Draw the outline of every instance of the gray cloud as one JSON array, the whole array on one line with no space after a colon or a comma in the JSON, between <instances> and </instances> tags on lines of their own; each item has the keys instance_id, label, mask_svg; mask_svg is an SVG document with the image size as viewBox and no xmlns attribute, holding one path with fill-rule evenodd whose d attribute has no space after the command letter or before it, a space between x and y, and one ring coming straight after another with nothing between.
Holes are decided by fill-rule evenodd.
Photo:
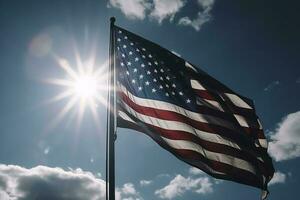
<instances>
[{"instance_id":1,"label":"gray cloud","mask_svg":"<svg viewBox=\"0 0 300 200\"><path fill-rule=\"evenodd\" d=\"M272 140L269 144L269 152L272 157L277 161L280 161L287 160L295 158L300 157L300 111L293 113L287 115L277 126L278 126L275 131L270 133L271 135L271 140Z\"/></svg>"},{"instance_id":2,"label":"gray cloud","mask_svg":"<svg viewBox=\"0 0 300 200\"><path fill-rule=\"evenodd\" d=\"M105 183L102 179L97 179L92 173L83 171L80 169L69 171L65 171L60 168L52 168L44 166L39 166L29 169L14 165L0 165L0 173L1 193L7 195L12 200L24 200L41 199L66 200L71 199L82 200L86 199L97 200L105 199Z\"/></svg>"},{"instance_id":3,"label":"gray cloud","mask_svg":"<svg viewBox=\"0 0 300 200\"><path fill-rule=\"evenodd\" d=\"M128 19L133 19L144 20L148 15L149 19L153 19L160 24L165 20L169 19L169 21L173 23L175 15L181 11L183 7L187 4L188 0L109 0L108 7L118 8ZM212 16L211 15L211 11L213 7L215 0L198 0L199 10L195 19L191 19L190 17L186 16L179 19L178 24L184 26L191 26L197 31L201 30L202 25L206 23L211 20Z\"/></svg>"},{"instance_id":4,"label":"gray cloud","mask_svg":"<svg viewBox=\"0 0 300 200\"><path fill-rule=\"evenodd\" d=\"M275 172L273 177L271 181L270 181L268 185L270 185L268 186L281 183L285 183L286 179L286 174L283 173L279 171L277 172Z\"/></svg>"},{"instance_id":5,"label":"gray cloud","mask_svg":"<svg viewBox=\"0 0 300 200\"><path fill-rule=\"evenodd\" d=\"M162 23L163 20L169 18L172 22L174 18L176 13L180 11L183 6L185 5L186 1L184 0L154 0L153 3L154 9L151 11L150 16L151 17L155 19L160 23Z\"/></svg>"},{"instance_id":6,"label":"gray cloud","mask_svg":"<svg viewBox=\"0 0 300 200\"><path fill-rule=\"evenodd\" d=\"M215 1L213 0L198 0L198 2L199 6L202 11L199 11L196 18L192 19L190 17L186 16L181 18L178 22L179 25L185 26L189 26L193 27L196 31L199 31L204 24L208 22L212 19L211 12L212 9Z\"/></svg>"},{"instance_id":7,"label":"gray cloud","mask_svg":"<svg viewBox=\"0 0 300 200\"><path fill-rule=\"evenodd\" d=\"M67 171L61 168L53 168L45 166L39 166L29 169L14 165L8 165L0 164L0 200L30 200L34 199L53 200L105 200L105 181L94 176L91 172L84 171L80 169L75 170L71 169ZM139 193L135 190L134 185L130 183L126 183L120 188L116 188L116 199L119 200L123 199L141 200L142 198Z\"/></svg>"},{"instance_id":8,"label":"gray cloud","mask_svg":"<svg viewBox=\"0 0 300 200\"><path fill-rule=\"evenodd\" d=\"M147 0L109 0L109 4L107 5L120 9L124 15L130 19L139 19L141 20L145 18L146 14L147 11L151 8L152 4Z\"/></svg>"},{"instance_id":9,"label":"gray cloud","mask_svg":"<svg viewBox=\"0 0 300 200\"><path fill-rule=\"evenodd\" d=\"M181 8L185 5L186 1L184 0L130 0L110 0L108 5L117 8L121 10L123 14L130 19L137 19L142 20L146 17L147 13L149 13L149 17L158 21L158 23L162 23L163 20L169 18L171 22L172 21L173 21L175 14L180 11Z\"/></svg>"}]
</instances>

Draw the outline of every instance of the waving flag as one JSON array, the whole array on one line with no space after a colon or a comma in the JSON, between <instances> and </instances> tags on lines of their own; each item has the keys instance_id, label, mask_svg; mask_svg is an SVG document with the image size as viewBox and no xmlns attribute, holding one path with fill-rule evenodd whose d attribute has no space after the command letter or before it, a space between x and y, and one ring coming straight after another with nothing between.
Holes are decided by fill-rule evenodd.
<instances>
[{"instance_id":1,"label":"waving flag","mask_svg":"<svg viewBox=\"0 0 300 200\"><path fill-rule=\"evenodd\" d=\"M251 100L238 94L218 81L188 62L162 47L119 27L114 26L115 48L115 60L118 90L118 126L137 130L148 135L162 147L170 152L183 161L206 172L216 178L225 179L260 188L264 191L263 198L267 195L267 185L274 173L272 162L267 152L267 142L253 104Z\"/></svg>"}]
</instances>

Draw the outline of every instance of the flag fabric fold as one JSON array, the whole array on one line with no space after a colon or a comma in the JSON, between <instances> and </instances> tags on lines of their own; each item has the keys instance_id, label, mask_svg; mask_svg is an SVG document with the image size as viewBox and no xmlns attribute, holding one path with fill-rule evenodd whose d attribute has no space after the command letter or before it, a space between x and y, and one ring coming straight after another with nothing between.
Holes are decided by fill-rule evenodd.
<instances>
[{"instance_id":1,"label":"flag fabric fold","mask_svg":"<svg viewBox=\"0 0 300 200\"><path fill-rule=\"evenodd\" d=\"M117 82L117 100L118 118L117 123L118 127L133 129L148 135L162 147L172 153L179 159L202 170L213 177L232 181L256 187L262 189L265 198L267 193L267 185L273 176L274 172L272 161L267 152L267 142L260 121L256 114L252 100L237 93L192 64L160 46L120 27L114 25L115 43L115 54Z\"/></svg>"}]
</instances>

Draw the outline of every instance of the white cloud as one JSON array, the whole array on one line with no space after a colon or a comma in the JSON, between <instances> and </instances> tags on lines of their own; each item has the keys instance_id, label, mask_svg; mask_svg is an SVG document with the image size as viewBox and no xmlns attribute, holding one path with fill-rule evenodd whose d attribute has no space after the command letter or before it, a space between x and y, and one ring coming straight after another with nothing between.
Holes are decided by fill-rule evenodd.
<instances>
[{"instance_id":1,"label":"white cloud","mask_svg":"<svg viewBox=\"0 0 300 200\"><path fill-rule=\"evenodd\" d=\"M141 180L140 183L141 186L144 187L142 186L147 186L151 184L153 181L149 180Z\"/></svg>"},{"instance_id":2,"label":"white cloud","mask_svg":"<svg viewBox=\"0 0 300 200\"><path fill-rule=\"evenodd\" d=\"M122 188L117 189L116 199L119 200L141 200L143 199L139 193L139 192L136 191L134 184L130 183L125 183Z\"/></svg>"},{"instance_id":3,"label":"white cloud","mask_svg":"<svg viewBox=\"0 0 300 200\"><path fill-rule=\"evenodd\" d=\"M110 0L108 5L119 9L129 18L132 19L144 19L146 15L147 10L151 8L151 2L150 4L148 0Z\"/></svg>"},{"instance_id":4,"label":"white cloud","mask_svg":"<svg viewBox=\"0 0 300 200\"><path fill-rule=\"evenodd\" d=\"M205 173L203 171L197 168L193 167L192 167L190 168L189 169L189 173L193 175L202 175Z\"/></svg>"},{"instance_id":5,"label":"white cloud","mask_svg":"<svg viewBox=\"0 0 300 200\"><path fill-rule=\"evenodd\" d=\"M84 171L80 168L76 169L70 169L67 171L61 168L53 168L45 166L39 166L29 169L15 165L8 165L0 164L0 200L21 200L44 199L67 200L65 199L87 200L85 199L94 200L105 200L105 181L96 177L90 172ZM116 200L122 200L128 199L135 200L140 200L142 199L131 183L125 183L122 188L116 188Z\"/></svg>"},{"instance_id":6,"label":"white cloud","mask_svg":"<svg viewBox=\"0 0 300 200\"><path fill-rule=\"evenodd\" d=\"M208 177L202 177L197 179L196 179L200 185L199 184L199 188L194 192L198 193L203 194L212 193L213 191L213 187L212 189L213 184L212 183Z\"/></svg>"},{"instance_id":7,"label":"white cloud","mask_svg":"<svg viewBox=\"0 0 300 200\"><path fill-rule=\"evenodd\" d=\"M283 173L279 171L277 172L275 172L273 177L269 183L268 185L272 185L280 183L285 183L286 179L286 174Z\"/></svg>"},{"instance_id":8,"label":"white cloud","mask_svg":"<svg viewBox=\"0 0 300 200\"><path fill-rule=\"evenodd\" d=\"M137 193L133 184L131 183L127 183L123 185L122 192L125 194L133 194L133 195L137 194Z\"/></svg>"},{"instance_id":9,"label":"white cloud","mask_svg":"<svg viewBox=\"0 0 300 200\"><path fill-rule=\"evenodd\" d=\"M204 194L211 193L213 190L212 185L213 185L209 178L207 177L192 178L190 177L186 178L179 174L178 173L173 180L171 180L169 184L163 188L155 191L155 193L159 198L166 199L171 199L176 197L181 196L186 192L191 190L195 192L200 194Z\"/></svg>"},{"instance_id":10,"label":"white cloud","mask_svg":"<svg viewBox=\"0 0 300 200\"><path fill-rule=\"evenodd\" d=\"M150 16L155 19L160 23L162 23L163 20L169 18L171 22L172 21L173 21L175 14L180 11L181 8L185 5L186 1L184 0L154 0L153 3L154 9L151 11Z\"/></svg>"},{"instance_id":11,"label":"white cloud","mask_svg":"<svg viewBox=\"0 0 300 200\"><path fill-rule=\"evenodd\" d=\"M200 7L202 10L197 13L197 17L194 19L190 19L190 17L186 16L181 18L178 22L179 25L187 26L191 26L192 27L197 31L198 31L201 29L202 25L206 23L211 20L212 17L210 13L212 9L214 4L214 0L198 0L198 3Z\"/></svg>"},{"instance_id":12,"label":"white cloud","mask_svg":"<svg viewBox=\"0 0 300 200\"><path fill-rule=\"evenodd\" d=\"M278 126L274 132L271 132L271 140L272 140L269 144L269 152L272 157L277 161L289 160L290 159L296 158L300 156L300 111L293 113L287 115L278 125Z\"/></svg>"},{"instance_id":13,"label":"white cloud","mask_svg":"<svg viewBox=\"0 0 300 200\"><path fill-rule=\"evenodd\" d=\"M269 91L280 84L281 83L277 80L278 81L274 81L267 85L264 89L265 92Z\"/></svg>"}]
</instances>

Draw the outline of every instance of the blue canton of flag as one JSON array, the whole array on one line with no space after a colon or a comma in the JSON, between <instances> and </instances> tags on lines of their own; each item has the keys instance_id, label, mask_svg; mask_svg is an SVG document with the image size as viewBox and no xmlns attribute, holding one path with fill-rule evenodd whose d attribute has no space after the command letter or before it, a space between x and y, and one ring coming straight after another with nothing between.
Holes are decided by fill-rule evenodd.
<instances>
[{"instance_id":1,"label":"blue canton of flag","mask_svg":"<svg viewBox=\"0 0 300 200\"><path fill-rule=\"evenodd\" d=\"M184 107L188 109L195 110L195 100L191 86L183 83L189 82L184 75L183 71L179 68L183 65L178 58L169 52L168 53L167 57L174 57L165 61L159 53L161 52L154 52L149 45L142 44L142 41L138 41L119 29L116 34L117 62L119 65L118 71L119 83L128 89L132 93L142 98L145 98L164 101L176 104Z\"/></svg>"}]
</instances>

